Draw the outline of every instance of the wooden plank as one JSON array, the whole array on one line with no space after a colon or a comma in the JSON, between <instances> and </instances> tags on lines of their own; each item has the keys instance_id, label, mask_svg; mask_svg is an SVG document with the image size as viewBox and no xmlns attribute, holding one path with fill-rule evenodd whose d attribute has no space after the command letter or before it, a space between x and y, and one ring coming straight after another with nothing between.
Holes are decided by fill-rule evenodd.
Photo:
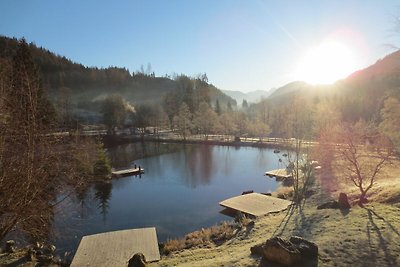
<instances>
[{"instance_id":1,"label":"wooden plank","mask_svg":"<svg viewBox=\"0 0 400 267\"><path fill-rule=\"evenodd\" d=\"M115 176L122 176L138 174L144 173L144 169L142 168L131 168L129 169L120 170L116 171L112 171L112 175Z\"/></svg>"},{"instance_id":2,"label":"wooden plank","mask_svg":"<svg viewBox=\"0 0 400 267\"><path fill-rule=\"evenodd\" d=\"M268 196L258 193L251 193L247 194L238 196L230 198L219 203L221 206L239 211L243 213L255 216L261 216L265 215L269 213L278 212L286 209L291 203L290 201Z\"/></svg>"},{"instance_id":3,"label":"wooden plank","mask_svg":"<svg viewBox=\"0 0 400 267\"><path fill-rule=\"evenodd\" d=\"M130 258L136 253L143 253L147 262L160 261L160 255L155 227L147 228L133 229L109 232L86 236L83 237L71 264L71 267L94 266L114 267L127 266Z\"/></svg>"},{"instance_id":4,"label":"wooden plank","mask_svg":"<svg viewBox=\"0 0 400 267\"><path fill-rule=\"evenodd\" d=\"M271 177L282 178L289 178L293 176L289 173L288 173L286 169L276 169L278 170L274 170L268 171L264 174Z\"/></svg>"}]
</instances>

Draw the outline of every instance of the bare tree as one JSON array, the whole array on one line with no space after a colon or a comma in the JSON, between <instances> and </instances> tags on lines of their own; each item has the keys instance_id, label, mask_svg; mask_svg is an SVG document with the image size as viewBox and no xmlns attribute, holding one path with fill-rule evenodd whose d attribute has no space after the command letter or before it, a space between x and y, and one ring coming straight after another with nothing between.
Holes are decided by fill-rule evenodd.
<instances>
[{"instance_id":1,"label":"bare tree","mask_svg":"<svg viewBox=\"0 0 400 267\"><path fill-rule=\"evenodd\" d=\"M58 197L61 191L66 195L65 191L66 185L78 186L82 184L82 170L91 169L89 173L93 173L93 165L96 160L96 150L94 145L83 147L81 142L71 142L70 137L63 137L53 134L52 130L56 120L51 103L47 99L43 92L38 72L31 56L29 46L22 39L12 63L12 70L6 74L2 74L9 82L2 84L0 132L0 240L7 236L12 230L18 230L34 240L42 241L47 238L50 231L54 213L54 208L61 201ZM94 151L87 155L92 147ZM75 141L81 141L76 136ZM79 153L78 148L85 153Z\"/></svg>"},{"instance_id":2,"label":"bare tree","mask_svg":"<svg viewBox=\"0 0 400 267\"><path fill-rule=\"evenodd\" d=\"M313 167L311 163L310 150L310 146L306 144L306 138L309 138L311 134L311 116L310 111L304 98L296 96L287 112L287 116L285 121L286 135L287 137L291 137L290 142L290 146L285 160L286 164L287 170L291 175L293 179L293 193L294 191L293 201L297 204L301 203L301 200L304 199L304 195L312 181L313 171Z\"/></svg>"},{"instance_id":3,"label":"bare tree","mask_svg":"<svg viewBox=\"0 0 400 267\"><path fill-rule=\"evenodd\" d=\"M396 149L400 154L400 100L394 97L388 97L384 102L384 106L381 110L382 121L379 126L382 132L386 134L390 138L394 144Z\"/></svg>"},{"instance_id":4,"label":"bare tree","mask_svg":"<svg viewBox=\"0 0 400 267\"><path fill-rule=\"evenodd\" d=\"M384 136L379 134L376 130L366 125L341 125L337 134L337 148L340 158L340 166L343 172L344 178L352 183L360 190L359 203L361 205L365 203L367 194L374 185L382 169L390 162L390 158L393 153L393 146L389 139Z\"/></svg>"},{"instance_id":5,"label":"bare tree","mask_svg":"<svg viewBox=\"0 0 400 267\"><path fill-rule=\"evenodd\" d=\"M191 129L193 128L193 124L191 120L192 115L188 107L185 103L181 103L183 104L180 106L178 115L175 118L175 122L178 129L179 133L183 138L185 141L187 136L191 133Z\"/></svg>"},{"instance_id":6,"label":"bare tree","mask_svg":"<svg viewBox=\"0 0 400 267\"><path fill-rule=\"evenodd\" d=\"M259 142L262 142L263 138L268 136L271 132L271 130L268 124L263 122L263 120L259 118L255 118L255 119L249 122L248 125L248 130L250 134L254 137L258 137L259 138Z\"/></svg>"},{"instance_id":7,"label":"bare tree","mask_svg":"<svg viewBox=\"0 0 400 267\"><path fill-rule=\"evenodd\" d=\"M194 118L194 124L198 129L200 133L204 135L205 139L208 139L208 135L214 132L215 132L216 127L217 129L219 123L217 114L211 108L207 103L203 102L199 104L199 110L195 113Z\"/></svg>"},{"instance_id":8,"label":"bare tree","mask_svg":"<svg viewBox=\"0 0 400 267\"><path fill-rule=\"evenodd\" d=\"M52 215L51 210L51 203L55 198L55 189L58 180L53 179L58 172L58 163L57 156L59 151L48 148L57 141L55 137L45 135L52 121L52 115L48 111L52 111L51 105L44 96L37 70L33 62L28 45L22 40L13 61L11 83L4 90L4 105L3 109L4 115L0 134L2 138L0 157L1 162L0 171L0 239L17 226L21 229L29 232L34 236L45 233L42 229L50 224Z\"/></svg>"},{"instance_id":9,"label":"bare tree","mask_svg":"<svg viewBox=\"0 0 400 267\"><path fill-rule=\"evenodd\" d=\"M227 135L225 136L232 135L236 132L237 132L237 125L235 122L234 114L230 112L226 112L219 116L220 126L221 124L223 134Z\"/></svg>"}]
</instances>

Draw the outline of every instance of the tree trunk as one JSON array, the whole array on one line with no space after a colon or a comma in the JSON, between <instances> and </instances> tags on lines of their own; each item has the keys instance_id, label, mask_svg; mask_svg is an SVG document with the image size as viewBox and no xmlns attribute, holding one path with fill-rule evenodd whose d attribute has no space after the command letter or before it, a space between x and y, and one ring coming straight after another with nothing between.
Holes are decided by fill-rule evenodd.
<instances>
[{"instance_id":1,"label":"tree trunk","mask_svg":"<svg viewBox=\"0 0 400 267\"><path fill-rule=\"evenodd\" d=\"M368 202L366 195L367 192L362 190L361 189L361 194L359 198L359 206L363 207L364 204Z\"/></svg>"}]
</instances>

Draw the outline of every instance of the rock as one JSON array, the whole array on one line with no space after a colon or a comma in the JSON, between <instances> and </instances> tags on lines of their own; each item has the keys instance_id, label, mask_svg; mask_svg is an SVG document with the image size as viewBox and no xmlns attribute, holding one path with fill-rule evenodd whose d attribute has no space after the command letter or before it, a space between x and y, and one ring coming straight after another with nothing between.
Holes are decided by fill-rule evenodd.
<instances>
[{"instance_id":1,"label":"rock","mask_svg":"<svg viewBox=\"0 0 400 267\"><path fill-rule=\"evenodd\" d=\"M285 194L281 193L279 193L278 192L277 197L281 199L286 199L286 198Z\"/></svg>"},{"instance_id":2,"label":"rock","mask_svg":"<svg viewBox=\"0 0 400 267\"><path fill-rule=\"evenodd\" d=\"M52 254L56 251L56 247L53 245L49 245L45 247L44 246L43 252L47 254Z\"/></svg>"},{"instance_id":3,"label":"rock","mask_svg":"<svg viewBox=\"0 0 400 267\"><path fill-rule=\"evenodd\" d=\"M14 253L16 250L15 245L15 241L13 240L8 240L7 242L6 240L5 248L5 252L8 253Z\"/></svg>"},{"instance_id":4,"label":"rock","mask_svg":"<svg viewBox=\"0 0 400 267\"><path fill-rule=\"evenodd\" d=\"M53 255L38 255L37 257L37 261L42 264L48 264L52 263L53 259Z\"/></svg>"},{"instance_id":5,"label":"rock","mask_svg":"<svg viewBox=\"0 0 400 267\"><path fill-rule=\"evenodd\" d=\"M279 237L274 237L267 240L263 248L263 256L266 260L277 263L287 266L292 266L296 263L300 261L301 257L301 254L294 244L289 241L283 239Z\"/></svg>"},{"instance_id":6,"label":"rock","mask_svg":"<svg viewBox=\"0 0 400 267\"><path fill-rule=\"evenodd\" d=\"M146 267L146 263L145 256L141 253L137 253L132 256L128 263L128 267Z\"/></svg>"},{"instance_id":7,"label":"rock","mask_svg":"<svg viewBox=\"0 0 400 267\"><path fill-rule=\"evenodd\" d=\"M339 207L339 203L337 201L333 200L328 202L327 202L318 206L317 205L317 209L338 209Z\"/></svg>"},{"instance_id":8,"label":"rock","mask_svg":"<svg viewBox=\"0 0 400 267\"><path fill-rule=\"evenodd\" d=\"M290 237L289 241L296 246L300 253L301 253L302 257L312 258L316 258L318 255L318 246L314 243L307 240L301 237L295 236L291 236L293 237Z\"/></svg>"},{"instance_id":9,"label":"rock","mask_svg":"<svg viewBox=\"0 0 400 267\"><path fill-rule=\"evenodd\" d=\"M250 248L251 254L253 255L262 256L261 265L259 266L318 266L318 246L314 243L307 240L301 237L296 236L292 236L289 240L285 240L279 237L275 237L268 240L264 243L258 244Z\"/></svg>"},{"instance_id":10,"label":"rock","mask_svg":"<svg viewBox=\"0 0 400 267\"><path fill-rule=\"evenodd\" d=\"M263 249L264 243L261 244L258 244L254 246L253 245L250 249L252 255L262 256L263 254L264 247Z\"/></svg>"},{"instance_id":11,"label":"rock","mask_svg":"<svg viewBox=\"0 0 400 267\"><path fill-rule=\"evenodd\" d=\"M344 193L340 193L339 196L338 202L340 210L341 209L350 209L351 207L349 203L347 195Z\"/></svg>"},{"instance_id":12,"label":"rock","mask_svg":"<svg viewBox=\"0 0 400 267\"><path fill-rule=\"evenodd\" d=\"M272 196L272 193L268 192L266 193L261 193L264 195L268 196Z\"/></svg>"}]
</instances>

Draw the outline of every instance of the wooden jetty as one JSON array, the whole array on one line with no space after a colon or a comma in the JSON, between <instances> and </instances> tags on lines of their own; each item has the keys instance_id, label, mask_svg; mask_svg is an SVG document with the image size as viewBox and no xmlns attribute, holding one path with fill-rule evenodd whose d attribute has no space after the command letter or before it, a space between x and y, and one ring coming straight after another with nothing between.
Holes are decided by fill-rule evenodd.
<instances>
[{"instance_id":1,"label":"wooden jetty","mask_svg":"<svg viewBox=\"0 0 400 267\"><path fill-rule=\"evenodd\" d=\"M279 179L283 179L290 178L293 176L285 169L278 169L274 170L268 171L265 173L266 176L275 177Z\"/></svg>"},{"instance_id":2,"label":"wooden jetty","mask_svg":"<svg viewBox=\"0 0 400 267\"><path fill-rule=\"evenodd\" d=\"M119 177L133 175L137 175L145 173L143 168L130 168L128 169L119 170L115 171L112 171L112 176Z\"/></svg>"},{"instance_id":3,"label":"wooden jetty","mask_svg":"<svg viewBox=\"0 0 400 267\"><path fill-rule=\"evenodd\" d=\"M136 253L143 253L147 262L160 261L160 256L156 232L156 228L153 227L149 228L133 229L109 232L86 236L83 237L80 243L77 251L70 266L73 267L91 266L96 267L113 267L128 266L129 259Z\"/></svg>"},{"instance_id":4,"label":"wooden jetty","mask_svg":"<svg viewBox=\"0 0 400 267\"><path fill-rule=\"evenodd\" d=\"M223 201L219 203L221 206L248 214L256 217L265 215L271 213L278 212L287 209L291 202L292 201L285 200L270 196L258 193L250 193L230 198Z\"/></svg>"}]
</instances>

